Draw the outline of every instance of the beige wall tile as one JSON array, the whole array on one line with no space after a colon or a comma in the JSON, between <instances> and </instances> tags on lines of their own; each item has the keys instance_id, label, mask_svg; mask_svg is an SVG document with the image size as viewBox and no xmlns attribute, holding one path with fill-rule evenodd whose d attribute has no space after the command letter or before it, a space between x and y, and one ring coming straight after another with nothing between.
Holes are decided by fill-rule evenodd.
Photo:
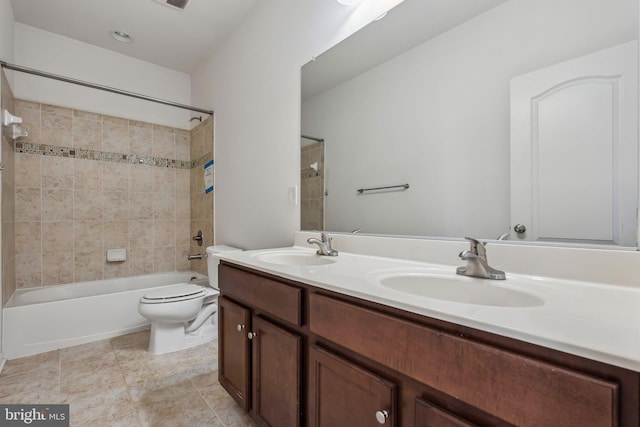
<instances>
[{"instance_id":1,"label":"beige wall tile","mask_svg":"<svg viewBox=\"0 0 640 427\"><path fill-rule=\"evenodd\" d=\"M104 236L103 249L105 253L109 249L125 248L126 250L129 246L129 221L105 221L103 224L103 230Z\"/></svg>"},{"instance_id":2,"label":"beige wall tile","mask_svg":"<svg viewBox=\"0 0 640 427\"><path fill-rule=\"evenodd\" d=\"M43 257L42 276L43 285L54 285L71 283L75 282L75 265L73 252L66 252L62 253L49 254Z\"/></svg>"},{"instance_id":3,"label":"beige wall tile","mask_svg":"<svg viewBox=\"0 0 640 427\"><path fill-rule=\"evenodd\" d=\"M85 281L101 280L104 276L104 267L103 263L105 258L101 250L97 251L83 251L75 253L75 278L76 282Z\"/></svg>"},{"instance_id":4,"label":"beige wall tile","mask_svg":"<svg viewBox=\"0 0 640 427\"><path fill-rule=\"evenodd\" d=\"M73 189L74 175L73 168L75 159L71 158L48 156L41 156L42 180L42 188L49 189L53 188L64 189Z\"/></svg>"},{"instance_id":5,"label":"beige wall tile","mask_svg":"<svg viewBox=\"0 0 640 427\"><path fill-rule=\"evenodd\" d=\"M42 241L42 250L44 256L59 253L73 253L74 249L74 223L71 221L59 221L55 222L42 222L42 232L43 236Z\"/></svg>"},{"instance_id":6,"label":"beige wall tile","mask_svg":"<svg viewBox=\"0 0 640 427\"><path fill-rule=\"evenodd\" d=\"M176 194L190 194L191 190L190 189L190 169L176 169ZM203 168L199 167L202 173L202 179L204 179Z\"/></svg>"},{"instance_id":7,"label":"beige wall tile","mask_svg":"<svg viewBox=\"0 0 640 427\"><path fill-rule=\"evenodd\" d=\"M175 216L176 220L190 220L190 194L177 194L175 200Z\"/></svg>"},{"instance_id":8,"label":"beige wall tile","mask_svg":"<svg viewBox=\"0 0 640 427\"><path fill-rule=\"evenodd\" d=\"M154 241L154 221L150 220L146 221L129 221L129 244L132 249L152 248Z\"/></svg>"},{"instance_id":9,"label":"beige wall tile","mask_svg":"<svg viewBox=\"0 0 640 427\"><path fill-rule=\"evenodd\" d=\"M153 232L154 237L153 246L157 248L157 247L168 246L175 246L176 225L176 221L159 221L154 221Z\"/></svg>"},{"instance_id":10,"label":"beige wall tile","mask_svg":"<svg viewBox=\"0 0 640 427\"><path fill-rule=\"evenodd\" d=\"M175 133L173 129L154 125L153 130L152 155L156 157L175 159Z\"/></svg>"},{"instance_id":11,"label":"beige wall tile","mask_svg":"<svg viewBox=\"0 0 640 427\"><path fill-rule=\"evenodd\" d=\"M102 162L103 174L103 191L129 191L130 173L131 166L126 163Z\"/></svg>"},{"instance_id":12,"label":"beige wall tile","mask_svg":"<svg viewBox=\"0 0 640 427\"><path fill-rule=\"evenodd\" d=\"M152 124L133 121L129 121L129 141L130 153L142 156L148 156L152 155Z\"/></svg>"},{"instance_id":13,"label":"beige wall tile","mask_svg":"<svg viewBox=\"0 0 640 427\"><path fill-rule=\"evenodd\" d=\"M180 130L176 129L175 134L175 158L178 160L182 160L187 161L191 160L190 153L190 132L185 130Z\"/></svg>"},{"instance_id":14,"label":"beige wall tile","mask_svg":"<svg viewBox=\"0 0 640 427\"><path fill-rule=\"evenodd\" d=\"M24 255L31 255L40 257L42 253L42 235L40 222L15 222L15 254L19 256Z\"/></svg>"},{"instance_id":15,"label":"beige wall tile","mask_svg":"<svg viewBox=\"0 0 640 427\"><path fill-rule=\"evenodd\" d=\"M154 206L153 210L154 214L154 219L159 220L176 220L176 198L175 194L165 193L154 193Z\"/></svg>"},{"instance_id":16,"label":"beige wall tile","mask_svg":"<svg viewBox=\"0 0 640 427\"><path fill-rule=\"evenodd\" d=\"M106 279L128 277L130 274L129 263L128 261L116 262L105 262L104 267L104 278Z\"/></svg>"},{"instance_id":17,"label":"beige wall tile","mask_svg":"<svg viewBox=\"0 0 640 427\"><path fill-rule=\"evenodd\" d=\"M185 246L189 247L192 240L193 235L191 233L191 223L188 219L186 220L180 220L176 221L176 245L181 246Z\"/></svg>"},{"instance_id":18,"label":"beige wall tile","mask_svg":"<svg viewBox=\"0 0 640 427\"><path fill-rule=\"evenodd\" d=\"M16 188L15 199L16 219L23 221L40 221L42 217L42 193L40 189L22 188Z\"/></svg>"},{"instance_id":19,"label":"beige wall tile","mask_svg":"<svg viewBox=\"0 0 640 427\"><path fill-rule=\"evenodd\" d=\"M120 220L129 220L129 192L110 192L105 191L103 194L103 217L105 221Z\"/></svg>"},{"instance_id":20,"label":"beige wall tile","mask_svg":"<svg viewBox=\"0 0 640 427\"><path fill-rule=\"evenodd\" d=\"M92 160L80 159L74 159L74 190L102 190L102 168L100 167L100 163Z\"/></svg>"},{"instance_id":21,"label":"beige wall tile","mask_svg":"<svg viewBox=\"0 0 640 427\"><path fill-rule=\"evenodd\" d=\"M129 219L134 220L148 220L153 219L154 200L154 193L148 192L131 192L129 195Z\"/></svg>"},{"instance_id":22,"label":"beige wall tile","mask_svg":"<svg viewBox=\"0 0 640 427\"><path fill-rule=\"evenodd\" d=\"M43 105L41 112L41 132L40 143L68 147L73 146L72 117L71 110L63 108Z\"/></svg>"},{"instance_id":23,"label":"beige wall tile","mask_svg":"<svg viewBox=\"0 0 640 427\"><path fill-rule=\"evenodd\" d=\"M18 153L15 157L15 186L19 188L40 188L42 184L41 169L41 157L43 156Z\"/></svg>"},{"instance_id":24,"label":"beige wall tile","mask_svg":"<svg viewBox=\"0 0 640 427\"><path fill-rule=\"evenodd\" d=\"M128 122L126 119L114 118L116 117L103 116L103 129L102 150L108 152L127 154L129 154L129 133Z\"/></svg>"},{"instance_id":25,"label":"beige wall tile","mask_svg":"<svg viewBox=\"0 0 640 427\"><path fill-rule=\"evenodd\" d=\"M194 209L199 217L214 217L207 202L214 198L205 196L201 166L195 175L190 169L163 168L145 165L39 155L19 154L11 162L11 179L3 179L3 191L15 196L3 206L3 220L3 234L13 236L3 243L3 250L11 255L7 261L21 270L18 274L3 267L3 278L23 287L56 284L190 268L191 263L185 259L191 250L191 214ZM48 105L20 101L19 107L33 137L43 144L99 150L115 153L143 155L188 161L192 159L192 132ZM124 263L106 263L106 249L124 246L128 251L129 259ZM204 133L212 127L202 126L199 130L201 155L211 151L212 134L205 138ZM202 194L194 198L196 188L201 186ZM202 221L207 234L213 228ZM13 221L14 211L20 223L17 227ZM37 259L32 263L27 262L27 256Z\"/></svg>"},{"instance_id":26,"label":"beige wall tile","mask_svg":"<svg viewBox=\"0 0 640 427\"><path fill-rule=\"evenodd\" d=\"M102 150L102 121L92 116L88 117L83 115L77 115L77 111L73 118L73 147L92 150Z\"/></svg>"},{"instance_id":27,"label":"beige wall tile","mask_svg":"<svg viewBox=\"0 0 640 427\"><path fill-rule=\"evenodd\" d=\"M103 210L102 203L102 191L86 190L76 190L74 193L74 220L98 220L102 219Z\"/></svg>"},{"instance_id":28,"label":"beige wall tile","mask_svg":"<svg viewBox=\"0 0 640 427\"><path fill-rule=\"evenodd\" d=\"M42 258L29 255L25 256L15 256L16 275L15 280L16 288L24 288L41 286L42 282Z\"/></svg>"},{"instance_id":29,"label":"beige wall tile","mask_svg":"<svg viewBox=\"0 0 640 427\"><path fill-rule=\"evenodd\" d=\"M130 251L129 264L130 274L133 276L137 275L150 274L154 272L153 266L154 260L154 250L150 247L140 247L138 248L132 248Z\"/></svg>"},{"instance_id":30,"label":"beige wall tile","mask_svg":"<svg viewBox=\"0 0 640 427\"><path fill-rule=\"evenodd\" d=\"M72 190L44 189L42 192L42 217L43 221L68 221L73 219L74 194Z\"/></svg>"},{"instance_id":31,"label":"beige wall tile","mask_svg":"<svg viewBox=\"0 0 640 427\"><path fill-rule=\"evenodd\" d=\"M154 179L153 191L156 192L175 194L176 188L176 168L165 168L155 167L153 171L153 181Z\"/></svg>"},{"instance_id":32,"label":"beige wall tile","mask_svg":"<svg viewBox=\"0 0 640 427\"><path fill-rule=\"evenodd\" d=\"M154 178L154 167L149 166L145 165L131 165L130 170L130 191L134 192L150 192L153 190Z\"/></svg>"},{"instance_id":33,"label":"beige wall tile","mask_svg":"<svg viewBox=\"0 0 640 427\"><path fill-rule=\"evenodd\" d=\"M158 273L161 272L175 271L176 260L175 251L175 247L154 247L154 272Z\"/></svg>"}]
</instances>

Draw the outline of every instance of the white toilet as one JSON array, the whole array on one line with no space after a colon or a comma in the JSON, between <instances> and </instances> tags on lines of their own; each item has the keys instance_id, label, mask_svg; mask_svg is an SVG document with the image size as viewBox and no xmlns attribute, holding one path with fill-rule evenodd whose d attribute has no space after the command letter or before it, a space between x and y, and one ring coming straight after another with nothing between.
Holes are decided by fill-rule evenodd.
<instances>
[{"instance_id":1,"label":"white toilet","mask_svg":"<svg viewBox=\"0 0 640 427\"><path fill-rule=\"evenodd\" d=\"M217 268L219 261L218 255L222 253L240 251L240 249L224 246L211 246L206 248L209 286L203 286L193 283L187 283L167 286L149 291L141 298L138 307L138 312L143 316L151 321L151 330L148 351L153 354L162 354L180 350L202 344L217 338L217 298L219 294L217 287Z\"/></svg>"}]
</instances>

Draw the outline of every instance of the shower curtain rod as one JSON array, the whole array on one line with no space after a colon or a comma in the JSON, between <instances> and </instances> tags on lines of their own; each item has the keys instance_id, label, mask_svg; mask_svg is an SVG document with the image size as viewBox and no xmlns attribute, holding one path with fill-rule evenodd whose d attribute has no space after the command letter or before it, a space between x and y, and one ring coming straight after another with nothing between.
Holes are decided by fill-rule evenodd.
<instances>
[{"instance_id":1,"label":"shower curtain rod","mask_svg":"<svg viewBox=\"0 0 640 427\"><path fill-rule=\"evenodd\" d=\"M323 142L325 140L323 139L305 135L301 135L302 138L312 140L319 142Z\"/></svg>"},{"instance_id":2,"label":"shower curtain rod","mask_svg":"<svg viewBox=\"0 0 640 427\"><path fill-rule=\"evenodd\" d=\"M43 77L78 85L135 98L165 105L197 112L213 115L213 111L178 103L119 89L107 86L92 83L80 80L69 78L62 76L8 63L0 60L0 66L7 69Z\"/></svg>"}]
</instances>

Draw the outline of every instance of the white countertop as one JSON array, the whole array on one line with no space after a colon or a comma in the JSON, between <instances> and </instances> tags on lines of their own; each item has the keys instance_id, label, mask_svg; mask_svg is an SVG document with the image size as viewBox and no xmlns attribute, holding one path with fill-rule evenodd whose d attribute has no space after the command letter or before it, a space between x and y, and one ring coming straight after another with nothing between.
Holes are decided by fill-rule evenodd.
<instances>
[{"instance_id":1,"label":"white countertop","mask_svg":"<svg viewBox=\"0 0 640 427\"><path fill-rule=\"evenodd\" d=\"M479 283L490 282L490 286L504 287L532 296L539 304L515 307L471 304L424 297L398 291L381 285L379 279L389 272L433 271L435 275L443 278L456 277L454 266L341 252L329 265L284 265L260 261L261 254L282 252L315 255L315 248L294 247L239 252L224 254L220 258L243 266L307 284L434 318L455 323L588 358L640 372L640 288L554 278L545 278L507 272L505 281L489 281L473 278L462 278Z\"/></svg>"}]
</instances>

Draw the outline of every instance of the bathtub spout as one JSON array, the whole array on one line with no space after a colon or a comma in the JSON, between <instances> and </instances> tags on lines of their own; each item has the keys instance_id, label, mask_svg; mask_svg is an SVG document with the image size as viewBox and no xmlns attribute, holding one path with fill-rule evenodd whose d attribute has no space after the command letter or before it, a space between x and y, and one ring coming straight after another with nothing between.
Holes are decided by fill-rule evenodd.
<instances>
[{"instance_id":1,"label":"bathtub spout","mask_svg":"<svg viewBox=\"0 0 640 427\"><path fill-rule=\"evenodd\" d=\"M217 312L217 303L213 303L208 305L207 305L202 309L198 315L185 329L185 333L190 333L198 329L209 317Z\"/></svg>"}]
</instances>

